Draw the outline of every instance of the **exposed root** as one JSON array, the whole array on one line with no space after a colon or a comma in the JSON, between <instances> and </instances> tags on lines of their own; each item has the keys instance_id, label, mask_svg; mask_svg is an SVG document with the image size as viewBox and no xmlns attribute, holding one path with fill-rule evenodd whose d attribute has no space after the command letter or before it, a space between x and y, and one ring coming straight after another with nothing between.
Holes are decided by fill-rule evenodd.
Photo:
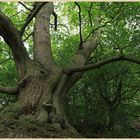
<instances>
[{"instance_id":1,"label":"exposed root","mask_svg":"<svg viewBox=\"0 0 140 140\"><path fill-rule=\"evenodd\" d=\"M76 131L76 130L71 127L68 126L68 125L64 128L63 129L59 122L50 122L52 123L46 122L41 122L37 121L37 116L35 115L30 114L26 115L24 114L20 114L19 107L12 106L12 107L9 106L0 112L0 138L61 138L76 137L80 137L80 136Z\"/></svg>"},{"instance_id":2,"label":"exposed root","mask_svg":"<svg viewBox=\"0 0 140 140\"><path fill-rule=\"evenodd\" d=\"M20 120L14 121L16 120L8 120L6 121L0 121L0 137L3 138L62 138L75 137L79 137L79 136L74 134L74 133L68 131L68 129L62 130L59 124L50 124L48 123L44 124L29 122L24 121L24 122Z\"/></svg>"}]
</instances>

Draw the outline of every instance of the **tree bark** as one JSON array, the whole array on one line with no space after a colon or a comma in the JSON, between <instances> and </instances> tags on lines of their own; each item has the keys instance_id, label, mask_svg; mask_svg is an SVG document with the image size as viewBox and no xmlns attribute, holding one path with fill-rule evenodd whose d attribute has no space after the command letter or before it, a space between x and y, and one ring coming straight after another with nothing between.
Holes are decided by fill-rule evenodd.
<instances>
[{"instance_id":1,"label":"tree bark","mask_svg":"<svg viewBox=\"0 0 140 140\"><path fill-rule=\"evenodd\" d=\"M114 61L114 59L109 60L97 63L93 66L85 66L87 61L91 54L97 46L99 41L100 30L96 30L91 38L87 41L82 44L82 48L79 48L76 53L71 59L67 69L62 69L55 65L52 53L51 47L50 30L49 32L50 24L50 15L54 12L53 3L49 2L42 7L39 11L35 18L34 33L34 43L33 47L34 51L34 60L31 60L23 44L21 36L19 32L14 26L10 19L6 16L0 11L0 33L12 51L12 52L19 76L19 80L16 88L5 88L0 86L0 91L5 93L14 94L18 94L18 102L3 109L0 113L0 126L1 124L0 132L1 136L6 137L71 137L81 137L77 132L70 124L65 113L65 105L67 100L67 96L72 86L80 79L83 74L85 70L101 66L102 65ZM125 60L129 60L127 57ZM32 133L35 131L37 133Z\"/></svg>"},{"instance_id":2,"label":"tree bark","mask_svg":"<svg viewBox=\"0 0 140 140\"><path fill-rule=\"evenodd\" d=\"M17 95L18 91L18 87L8 87L0 86L0 92L10 95Z\"/></svg>"},{"instance_id":3,"label":"tree bark","mask_svg":"<svg viewBox=\"0 0 140 140\"><path fill-rule=\"evenodd\" d=\"M15 121L18 119L18 121L22 121L23 118L32 121L36 124L36 130L38 124L48 124L44 126L46 130L50 124L55 130L61 130L62 134L60 134L60 137L78 137L80 136L74 128L70 124L65 114L65 106L67 98L66 98L68 93L70 89L78 80L82 76L83 72L81 72L74 74L66 74L63 69L61 69L55 65L51 49L50 30L49 32L50 24L50 16L54 11L52 3L46 3L40 10L36 16L34 30L34 60L30 59L24 46L20 35L8 17L6 17L1 11L0 14L1 19L0 24L3 26L0 28L1 34L11 49L13 54L16 66L19 73L20 77L18 84L18 99L19 99L17 103L2 110L0 114L1 120L3 121L7 112L11 112L7 115L11 117L6 119L10 120L11 119ZM78 66L84 66L88 58L92 52L97 46L97 42L99 34L99 31L96 31L92 38L88 41L84 43L82 49L79 49L75 55L72 58L69 63L69 68L74 68ZM29 134L25 135L20 130L22 129L16 131L9 128L10 131L6 131L13 133L8 133L4 136L13 137L29 137ZM15 93L15 90L10 90L5 88L3 91L6 90L7 93ZM11 35L14 38L10 39ZM24 127L23 124L19 124ZM31 120L29 119L31 116ZM43 137L43 133L41 137Z\"/></svg>"},{"instance_id":4,"label":"tree bark","mask_svg":"<svg viewBox=\"0 0 140 140\"><path fill-rule=\"evenodd\" d=\"M49 32L50 26L50 16L53 12L54 10L53 3L47 3L47 4L43 6L43 7L39 12L36 17L36 20L34 30L34 55L35 61L37 61L41 64L47 69L51 71L53 66L54 66L54 62L51 49L50 30Z\"/></svg>"},{"instance_id":5,"label":"tree bark","mask_svg":"<svg viewBox=\"0 0 140 140\"><path fill-rule=\"evenodd\" d=\"M20 35L18 31L14 26L11 20L0 11L0 34L4 39L7 44L8 44L11 49L12 53L17 69L20 79L22 76L23 78L25 74L26 64L28 62L29 58L29 56L24 46Z\"/></svg>"}]
</instances>

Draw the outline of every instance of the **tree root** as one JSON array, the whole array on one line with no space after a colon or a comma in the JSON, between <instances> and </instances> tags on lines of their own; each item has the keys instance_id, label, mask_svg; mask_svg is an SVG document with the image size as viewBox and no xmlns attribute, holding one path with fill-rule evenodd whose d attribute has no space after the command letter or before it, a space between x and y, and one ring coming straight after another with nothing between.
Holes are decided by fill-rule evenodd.
<instances>
[{"instance_id":1,"label":"tree root","mask_svg":"<svg viewBox=\"0 0 140 140\"><path fill-rule=\"evenodd\" d=\"M75 129L70 129L67 127L66 129L62 130L60 125L57 123L41 123L37 122L35 118L32 116L30 116L26 115L28 116L23 116L16 120L17 119L4 119L0 121L0 138L62 138L75 137L79 137L79 134L74 131L71 131Z\"/></svg>"},{"instance_id":2,"label":"tree root","mask_svg":"<svg viewBox=\"0 0 140 140\"><path fill-rule=\"evenodd\" d=\"M21 109L21 108L18 103L14 103L16 104L10 105L6 107L0 111L0 138L66 138L73 137L78 138L76 137L81 137L75 129L68 123L64 123L64 128L63 126L63 122L62 116L60 116L57 114L53 114L53 117L51 122L46 122L48 121L43 122L37 121L37 114L25 114ZM64 121L67 122L65 119ZM59 120L54 120L57 119Z\"/></svg>"}]
</instances>

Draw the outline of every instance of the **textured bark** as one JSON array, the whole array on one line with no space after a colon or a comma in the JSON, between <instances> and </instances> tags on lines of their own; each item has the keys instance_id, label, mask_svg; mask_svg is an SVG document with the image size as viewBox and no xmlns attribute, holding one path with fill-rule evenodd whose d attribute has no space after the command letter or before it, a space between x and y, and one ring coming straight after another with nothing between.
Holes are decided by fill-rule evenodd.
<instances>
[{"instance_id":1,"label":"textured bark","mask_svg":"<svg viewBox=\"0 0 140 140\"><path fill-rule=\"evenodd\" d=\"M86 63L88 58L90 57L90 55L94 50L97 46L98 44L100 33L99 29L98 31L95 32L90 40L84 43L82 49L79 49L76 54L72 57L69 64L68 71L66 69L66 72L64 69L64 73L65 72L68 74L67 82L65 84L65 88L62 89L61 93L63 96L63 98L66 98L66 96L71 87L75 85L76 82L80 79L84 72L71 73L71 71L69 74L69 69L75 69L77 67L81 67L85 66ZM66 99L63 99L63 101L66 101Z\"/></svg>"},{"instance_id":2,"label":"textured bark","mask_svg":"<svg viewBox=\"0 0 140 140\"><path fill-rule=\"evenodd\" d=\"M34 28L34 56L36 61L41 62L39 63L43 65L43 66L49 70L51 70L54 64L51 48L50 33L49 29L50 27L50 16L53 12L53 4L51 3L47 3L39 12L36 17L35 27Z\"/></svg>"},{"instance_id":3,"label":"textured bark","mask_svg":"<svg viewBox=\"0 0 140 140\"><path fill-rule=\"evenodd\" d=\"M3 91L8 92L13 94L18 91L18 102L5 108L0 112L0 116L1 120L0 122L2 130L0 130L0 136L9 137L51 137L51 135L46 133L48 132L48 128L54 129L57 131L59 130L58 134L54 134L51 130L51 133L55 135L54 137L78 137L80 136L74 128L70 124L65 114L65 109L66 97L70 89L78 80L82 76L83 72L72 74L65 73L65 71L59 68L54 64L54 60L52 54L51 48L50 31L49 32L50 24L50 16L53 12L53 5L51 2L44 5L40 10L36 16L34 30L34 60L30 59L24 46L21 37L19 33L12 23L9 18L5 16L1 11L0 14L0 35L2 35L5 41L9 46L11 48L20 78L18 84L18 90L16 90L13 88L8 89L2 87ZM96 31L90 40L84 43L82 49L79 49L70 61L68 68L73 68L83 66L85 65L88 58L92 52L97 46L98 38L101 31ZM27 122L30 122L31 128L36 130L40 134L36 135L32 133L31 136L28 132L28 126ZM7 121L9 121L15 126L7 126ZM26 129L27 134L23 133ZM38 131L38 126L40 127ZM3 131L6 129L6 132ZM45 131L45 134L42 132ZM2 125L3 123L6 125Z\"/></svg>"},{"instance_id":4,"label":"textured bark","mask_svg":"<svg viewBox=\"0 0 140 140\"><path fill-rule=\"evenodd\" d=\"M0 131L1 137L53 137L78 137L80 136L74 128L70 124L65 114L65 105L67 101L67 96L72 86L80 79L83 74L85 70L96 68L108 63L120 60L120 59L129 61L130 59L128 57L124 57L106 60L93 65L86 66L86 63L91 54L97 46L98 44L100 34L100 30L96 30L91 38L87 41L82 44L82 48L78 49L75 55L71 59L68 66L65 70L61 69L55 65L51 49L50 30L49 32L50 24L50 16L54 11L52 2L47 3L41 8L36 16L34 28L34 60L31 60L23 44L20 34L11 21L11 20L0 11L0 33L12 51L12 52L19 76L18 84L16 88L5 88L0 86L0 91L6 93L13 94L18 93L18 102L3 109L0 113L0 124L1 126ZM131 58L132 62L137 62L139 65L139 62Z\"/></svg>"},{"instance_id":5,"label":"textured bark","mask_svg":"<svg viewBox=\"0 0 140 140\"><path fill-rule=\"evenodd\" d=\"M60 92L58 92L61 88L61 83L64 87L63 81L65 84L65 78L62 78L62 70L60 69L53 69L51 73L47 73L48 71L42 67L39 63L32 61L31 60L26 70L26 74L24 78L20 80L19 87L19 98L18 102L14 105L13 106L11 105L3 109L0 113L0 117L1 121L0 120L1 128L0 132L2 135L0 136L7 137L16 137L18 138L23 137L21 138L28 137L78 137L80 136L77 132L70 124L64 114L62 107L62 100L58 100L56 105L56 100L53 98L56 92L59 96L59 99L61 99L61 95ZM28 129L35 129L36 133L35 135L33 132L29 134ZM29 123L30 121L30 128L28 128ZM10 121L11 126L5 124L9 124ZM6 131L5 133L5 129L9 129ZM19 126L19 122L21 122L20 124ZM4 122L5 125L3 125ZM45 133L43 132L46 131Z\"/></svg>"},{"instance_id":6,"label":"textured bark","mask_svg":"<svg viewBox=\"0 0 140 140\"><path fill-rule=\"evenodd\" d=\"M67 68L61 69L55 65L52 53L51 46L51 40L49 28L50 28L50 15L54 12L53 3L49 2L41 8L36 16L35 20L34 31L34 43L33 47L34 51L34 60L31 60L23 44L20 33L14 26L10 19L6 16L0 11L0 33L12 51L12 52L19 76L18 86L14 88L10 87L5 88L0 85L0 91L5 93L12 94L18 94L18 102L14 104L1 109L0 114L0 137L12 137L16 138L39 137L81 137L77 132L70 124L65 113L65 106L67 99L67 95L72 86L80 79L86 69L87 70L97 68L105 64L112 62L123 60L130 61L135 63L140 64L139 60L133 59L128 58L130 57L117 57L105 60L92 65L86 65L86 63L91 54L97 46L99 41L100 30L96 30L90 39L82 44L82 46L75 54L71 59Z\"/></svg>"}]
</instances>

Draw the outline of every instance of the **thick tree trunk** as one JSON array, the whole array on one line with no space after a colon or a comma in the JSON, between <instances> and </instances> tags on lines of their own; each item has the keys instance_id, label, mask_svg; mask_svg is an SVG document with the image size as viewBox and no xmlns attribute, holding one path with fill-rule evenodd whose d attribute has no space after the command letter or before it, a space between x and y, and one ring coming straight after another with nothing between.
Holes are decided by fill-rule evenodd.
<instances>
[{"instance_id":1,"label":"thick tree trunk","mask_svg":"<svg viewBox=\"0 0 140 140\"><path fill-rule=\"evenodd\" d=\"M15 62L19 76L19 81L17 87L10 87L6 88L0 85L0 92L1 92L13 95L18 95L18 102L14 104L1 109L0 114L0 137L16 137L20 138L29 137L78 137L80 136L74 128L70 124L65 114L65 104L67 100L66 97L69 91L74 84L80 79L83 74L83 70L93 69L109 63L121 60L130 61L135 63L140 64L139 60L131 58L125 56L113 57L99 62L92 65L86 66L86 63L91 54L97 46L99 39L100 33L100 29L99 30L95 30L89 33L90 38L81 43L81 48L78 49L76 53L71 59L67 69L61 69L56 66L53 57L51 49L51 40L49 28L50 28L50 16L54 11L53 7L53 3L48 2L43 5L35 16L35 20L34 33L33 40L34 60L31 60L22 40L22 37L20 33L16 28L10 19L0 10L0 34L4 39L4 40L9 46L12 52L14 62ZM28 19L23 26L24 27L27 25ZM110 119L110 123L112 126L112 119Z\"/></svg>"},{"instance_id":2,"label":"thick tree trunk","mask_svg":"<svg viewBox=\"0 0 140 140\"><path fill-rule=\"evenodd\" d=\"M13 53L14 59L19 75L18 89L16 88L12 89L12 94L18 93L18 102L3 109L0 113L0 136L3 137L80 137L76 130L71 126L65 114L65 109L66 97L68 93L71 88L82 76L83 72L71 73L70 74L69 70L79 67L83 67L86 63L90 55L97 46L99 36L101 31L96 31L90 39L82 44L82 48L77 50L76 54L71 58L69 65L67 69L61 69L56 66L54 61L51 49L50 33L49 29L50 21L50 16L53 12L53 3L46 3L40 10L36 16L34 31L34 60L31 60L24 46L20 35L8 17L6 17L0 10L0 15L3 28L0 31L6 42L10 47ZM9 92L9 88L2 89L2 91ZM15 43L13 38L11 41L10 36L15 37ZM5 24L8 25L5 28ZM9 32L11 33L9 36Z\"/></svg>"},{"instance_id":3,"label":"thick tree trunk","mask_svg":"<svg viewBox=\"0 0 140 140\"><path fill-rule=\"evenodd\" d=\"M65 99L66 92L69 90L65 90L64 84L66 84L67 80L68 79L66 75L62 73L62 70L57 68L53 69L51 73L48 73L39 63L32 61L30 61L27 68L25 77L19 82L19 99L17 103L14 104L16 105L11 105L1 111L0 116L1 120L0 122L1 126L0 135L2 137L78 137L80 136L75 129L71 126L66 117L64 109L66 97ZM28 124L31 130L35 128L36 134L32 133L28 131ZM7 121L13 123L9 126L4 125L2 124L6 124L5 118ZM37 127L40 126L40 128ZM4 130L7 129L7 131ZM50 129L49 131L47 130Z\"/></svg>"}]
</instances>

